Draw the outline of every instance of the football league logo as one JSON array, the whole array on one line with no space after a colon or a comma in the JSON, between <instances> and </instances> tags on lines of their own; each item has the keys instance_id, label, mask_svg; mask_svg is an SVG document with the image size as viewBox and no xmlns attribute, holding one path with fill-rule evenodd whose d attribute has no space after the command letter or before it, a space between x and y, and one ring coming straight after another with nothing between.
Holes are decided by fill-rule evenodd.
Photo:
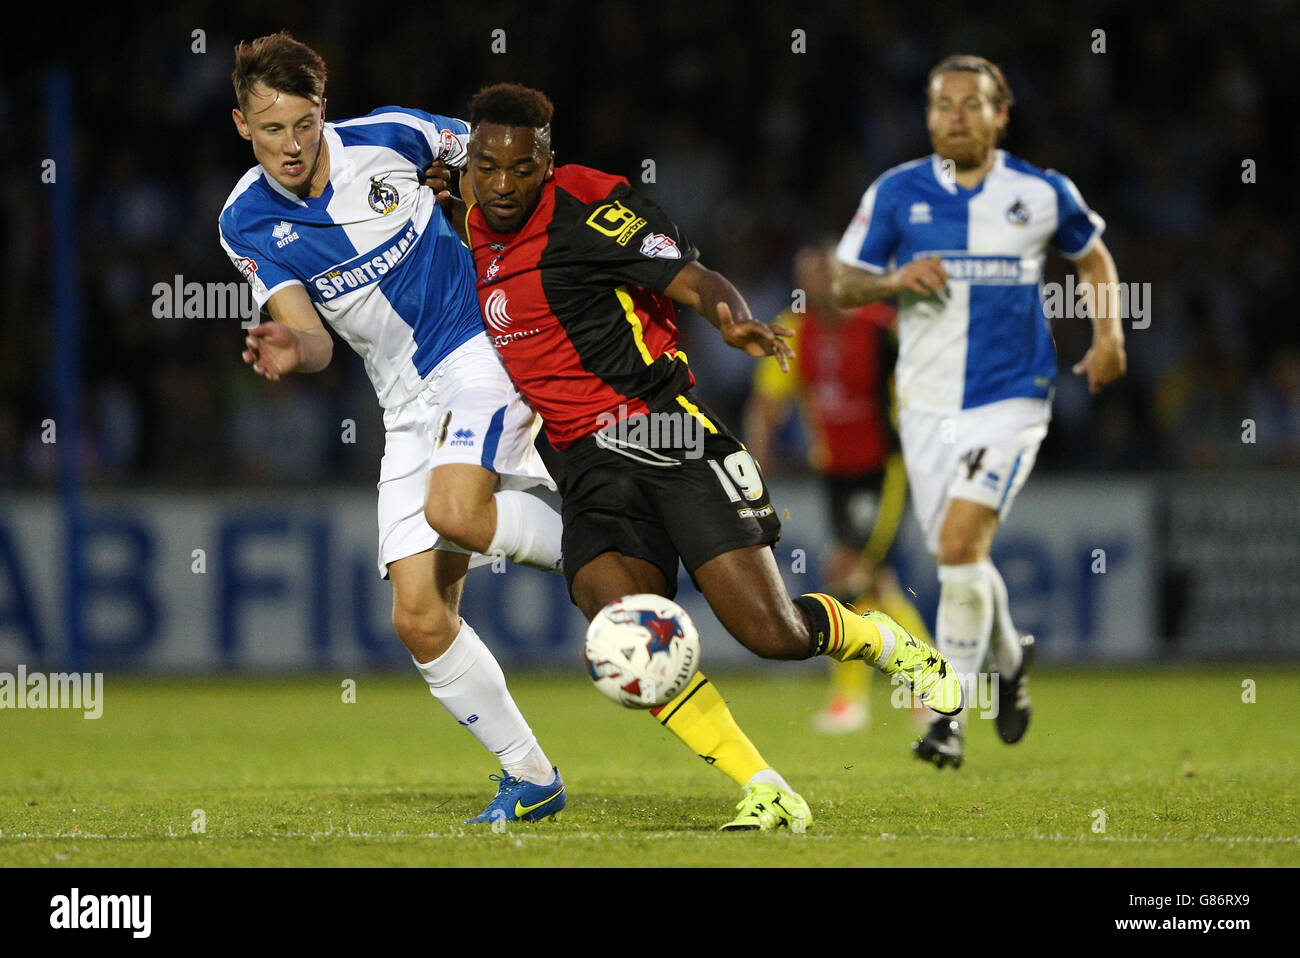
<instances>
[{"instance_id":1,"label":"football league logo","mask_svg":"<svg viewBox=\"0 0 1300 958\"><path fill-rule=\"evenodd\" d=\"M644 255L651 258L678 259L681 257L681 253L675 241L665 234L653 233L644 238L639 251Z\"/></svg>"},{"instance_id":2,"label":"football league logo","mask_svg":"<svg viewBox=\"0 0 1300 958\"><path fill-rule=\"evenodd\" d=\"M439 159L443 160L448 166L460 167L467 157L466 147L459 137L450 129L443 129L440 134L440 144Z\"/></svg>"},{"instance_id":3,"label":"football league logo","mask_svg":"<svg viewBox=\"0 0 1300 958\"><path fill-rule=\"evenodd\" d=\"M369 205L379 213L386 215L397 209L399 196L397 189L386 183L383 178L371 177L368 199Z\"/></svg>"}]
</instances>

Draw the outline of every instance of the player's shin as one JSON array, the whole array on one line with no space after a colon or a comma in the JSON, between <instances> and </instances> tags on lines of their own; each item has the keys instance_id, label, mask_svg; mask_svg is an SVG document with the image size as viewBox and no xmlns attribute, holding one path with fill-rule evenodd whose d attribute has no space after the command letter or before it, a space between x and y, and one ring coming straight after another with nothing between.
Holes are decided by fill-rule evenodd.
<instances>
[{"instance_id":1,"label":"player's shin","mask_svg":"<svg viewBox=\"0 0 1300 958\"><path fill-rule=\"evenodd\" d=\"M743 787L753 782L766 782L790 791L788 784L771 768L735 721L729 709L714 685L701 673L697 672L683 692L663 706L650 711L653 716L696 754Z\"/></svg>"},{"instance_id":2,"label":"player's shin","mask_svg":"<svg viewBox=\"0 0 1300 958\"><path fill-rule=\"evenodd\" d=\"M993 591L994 614L992 636L992 657L994 666L1001 675L1008 676L1013 675L1019 670L1022 659L1022 647L1019 635L1013 623L1010 612L1008 592L1005 583L995 565L987 560L983 563Z\"/></svg>"},{"instance_id":3,"label":"player's shin","mask_svg":"<svg viewBox=\"0 0 1300 958\"><path fill-rule=\"evenodd\" d=\"M552 766L508 691L502 670L490 651L467 622L461 619L461 628L455 639L443 654L427 663L413 661L425 679L433 695L462 727L467 728L483 746L495 755L504 771L518 778L539 784L548 784L555 778Z\"/></svg>"},{"instance_id":4,"label":"player's shin","mask_svg":"<svg viewBox=\"0 0 1300 958\"><path fill-rule=\"evenodd\" d=\"M941 588L936 625L936 645L952 665L965 688L971 690L988 648L994 620L994 587L984 562L953 565L939 565L938 572ZM967 713L962 713L958 720L964 722Z\"/></svg>"},{"instance_id":5,"label":"player's shin","mask_svg":"<svg viewBox=\"0 0 1300 958\"><path fill-rule=\"evenodd\" d=\"M519 564L555 573L561 572L561 542L562 526L561 517L543 500L524 492L508 490L495 493L497 524L489 549L489 554L502 555Z\"/></svg>"}]
</instances>

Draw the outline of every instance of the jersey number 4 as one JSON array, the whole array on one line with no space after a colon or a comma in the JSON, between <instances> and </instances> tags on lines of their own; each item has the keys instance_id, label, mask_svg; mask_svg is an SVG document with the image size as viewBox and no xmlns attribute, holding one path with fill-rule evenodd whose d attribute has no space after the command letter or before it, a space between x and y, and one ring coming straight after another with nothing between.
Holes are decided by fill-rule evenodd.
<instances>
[{"instance_id":1,"label":"jersey number 4","mask_svg":"<svg viewBox=\"0 0 1300 958\"><path fill-rule=\"evenodd\" d=\"M981 468L982 460L986 451L986 447L981 447L967 451L959 460L966 466L968 471L967 480L973 480L976 474Z\"/></svg>"}]
</instances>

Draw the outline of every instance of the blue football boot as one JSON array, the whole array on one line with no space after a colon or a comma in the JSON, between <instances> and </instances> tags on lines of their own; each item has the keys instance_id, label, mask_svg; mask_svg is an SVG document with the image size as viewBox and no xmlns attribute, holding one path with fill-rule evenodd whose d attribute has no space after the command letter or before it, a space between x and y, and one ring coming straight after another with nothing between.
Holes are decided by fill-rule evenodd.
<instances>
[{"instance_id":1,"label":"blue football boot","mask_svg":"<svg viewBox=\"0 0 1300 958\"><path fill-rule=\"evenodd\" d=\"M555 774L554 781L546 785L541 785L516 778L502 770L502 774L489 776L490 780L498 782L498 792L481 814L466 820L463 824L493 824L497 822L524 821L536 821L555 814L564 808L567 802L565 787L557 768L553 767Z\"/></svg>"}]
</instances>

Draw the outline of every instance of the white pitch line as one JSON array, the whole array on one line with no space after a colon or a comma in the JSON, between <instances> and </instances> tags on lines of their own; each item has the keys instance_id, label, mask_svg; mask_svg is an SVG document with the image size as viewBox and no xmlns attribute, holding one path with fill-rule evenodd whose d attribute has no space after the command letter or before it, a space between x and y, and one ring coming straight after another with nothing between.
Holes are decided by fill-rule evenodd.
<instances>
[{"instance_id":1,"label":"white pitch line","mask_svg":"<svg viewBox=\"0 0 1300 958\"><path fill-rule=\"evenodd\" d=\"M331 831L259 833L249 832L238 835L205 834L201 835L58 833L0 833L0 842L72 840L116 841L153 841L169 839L197 842L206 841L226 842L288 838L313 840L345 838L370 839L443 839L474 838L496 834L506 834L531 840L552 840L585 839L589 840L688 839L715 841L736 841L735 836L706 832L604 833L582 832L544 833L533 826L508 827L503 833L493 833L489 829L428 833ZM1040 834L987 836L879 834L861 835L814 833L790 836L791 840L885 842L906 841L984 843L1029 842L1056 842L1142 844L1300 844L1300 836L1231 836L1201 835L1192 837Z\"/></svg>"}]
</instances>

